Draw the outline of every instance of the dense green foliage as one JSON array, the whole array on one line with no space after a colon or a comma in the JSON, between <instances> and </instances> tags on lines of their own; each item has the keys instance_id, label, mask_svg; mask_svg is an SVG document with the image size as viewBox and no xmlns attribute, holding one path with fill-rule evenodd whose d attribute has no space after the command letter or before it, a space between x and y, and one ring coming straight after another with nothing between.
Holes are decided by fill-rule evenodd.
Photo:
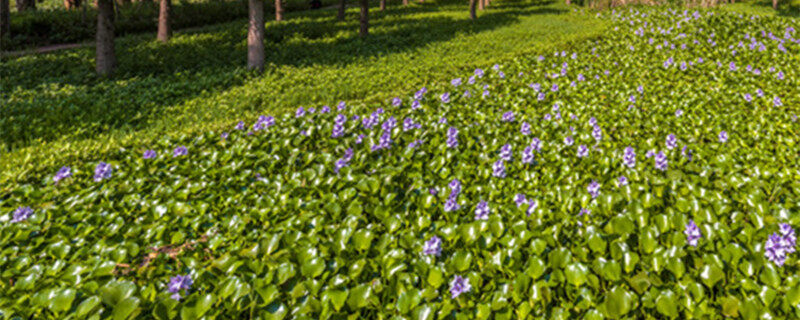
<instances>
[{"instance_id":1,"label":"dense green foliage","mask_svg":"<svg viewBox=\"0 0 800 320\"><path fill-rule=\"evenodd\" d=\"M462 82L432 84L417 110L410 107L414 91L396 91L403 104L396 108L385 99L328 113L306 111L298 115L279 112L274 125L252 132L253 117L245 130L224 129L180 136L163 136L152 143L96 154L91 160L50 163L53 174L60 165L71 165L73 176L54 185L51 174L28 184L11 184L0 205L4 221L0 227L0 313L40 319L97 316L124 320L133 316L192 319L200 317L282 319L375 318L446 319L701 318L795 318L800 316L800 260L793 253L781 267L765 258L765 242L781 223L800 226L800 176L797 158L800 46L787 39L783 53L775 40L760 34L771 32L780 40L788 27L799 28L795 20L667 9L621 10L600 18L613 23L613 33L560 50L520 56L468 83L473 71L461 72ZM187 274L195 281L181 301L171 299L166 287L172 276ZM448 282L457 275L467 277L472 289L456 298L450 297ZM683 230L690 220L696 222L702 234L696 247L688 244ZM502 178L494 167L504 144L514 148ZM456 210L444 210L454 178L462 182ZM442 255L424 255L423 243L435 235L442 239ZM520 153L537 138L542 142L533 163L522 163ZM101 160L115 168L106 180L94 181L92 171ZM31 218L12 224L11 212L22 205L34 208ZM349 117L342 138L330 137L339 112ZM478 201L487 201L491 210L487 220L474 219ZM668 168L659 171L647 151L665 154ZM636 164L628 168L622 150L629 146L636 150ZM337 174L335 166L350 147L354 156ZM246 99L257 113L268 104L266 94L256 102ZM516 193L536 202L535 208L515 204ZM448 147L448 130L458 128L458 146ZM370 130L360 120L373 115L380 122ZM597 198L586 191L592 180L600 183ZM142 159L146 148L158 152L156 159ZM173 157L172 151L186 145L189 154ZM669 134L677 136L674 149L664 145ZM404 131L405 118L422 127ZM575 155L581 145L589 146L585 158ZM220 102L248 91L232 90ZM391 139L384 149L374 150L388 135ZM530 134L521 133L522 122L530 123ZM325 71L312 69L314 76L325 77ZM439 99L447 91L449 102Z\"/></svg>"},{"instance_id":2,"label":"dense green foliage","mask_svg":"<svg viewBox=\"0 0 800 320\"><path fill-rule=\"evenodd\" d=\"M151 36L126 37L118 41L119 75L111 79L98 79L93 76L93 48L71 50L54 54L14 58L0 64L0 107L7 116L0 118L0 150L13 152L1 152L0 173L13 179L27 179L32 172L107 152L144 145L164 134L177 135L219 128L243 118L252 118L265 111L276 112L343 100L368 102L385 101L400 91L412 90L435 80L441 81L473 68L505 61L516 56L603 33L605 22L568 14L562 6L532 6L524 3L496 4L476 22L469 22L465 4L427 2L407 8L395 7L385 13L373 12L370 39L359 39L356 11L350 10L347 22L337 22L332 12L308 12L292 14L287 21L267 24L267 72L257 76L245 72L245 20L178 34L166 46L155 42Z\"/></svg>"},{"instance_id":3,"label":"dense green foliage","mask_svg":"<svg viewBox=\"0 0 800 320\"><path fill-rule=\"evenodd\" d=\"M71 10L38 10L11 14L11 37L3 39L2 50L7 51L51 44L57 44L90 41L94 40L97 22L96 11L93 7L91 9ZM197 27L243 19L247 17L248 11L247 2L241 0L203 1L176 1L172 8L171 23L174 29ZM157 31L158 1L151 2L140 2L119 6L115 24L115 35L122 35ZM304 0L289 0L284 5L284 10L288 12L309 9L309 3ZM274 7L268 4L265 8L265 16L269 19L274 18ZM332 0L324 0L322 5L332 5L338 2Z\"/></svg>"}]
</instances>

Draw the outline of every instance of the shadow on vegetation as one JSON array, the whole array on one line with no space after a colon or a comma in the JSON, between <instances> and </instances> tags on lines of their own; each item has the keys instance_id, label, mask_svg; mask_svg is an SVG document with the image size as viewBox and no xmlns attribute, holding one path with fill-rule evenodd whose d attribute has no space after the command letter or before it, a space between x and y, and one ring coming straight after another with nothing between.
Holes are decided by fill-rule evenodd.
<instances>
[{"instance_id":1,"label":"shadow on vegetation","mask_svg":"<svg viewBox=\"0 0 800 320\"><path fill-rule=\"evenodd\" d=\"M166 46L152 40L152 35L131 37L118 40L117 47L119 66L117 75L110 79L97 79L93 74L93 47L52 54L24 57L3 62L0 74L0 99L6 101L0 121L0 140L8 150L43 141L92 137L115 130L140 130L164 115L168 107L205 94L212 94L242 84L255 75L244 70L246 55L246 20L208 27L178 35ZM350 10L345 22L336 21L335 10L323 10L289 15L288 20L280 23L267 22L266 48L268 72L282 66L301 67L314 65L345 66L369 57L414 50L436 42L446 41L460 34L482 32L514 23L523 15L560 13L564 11L546 7L549 2L523 1L496 2L475 21L468 20L467 6L450 3L422 3L407 7L391 6L384 13L374 9L370 10L371 34L367 39L359 39L357 11ZM13 91L23 92L13 101L7 101Z\"/></svg>"}]
</instances>

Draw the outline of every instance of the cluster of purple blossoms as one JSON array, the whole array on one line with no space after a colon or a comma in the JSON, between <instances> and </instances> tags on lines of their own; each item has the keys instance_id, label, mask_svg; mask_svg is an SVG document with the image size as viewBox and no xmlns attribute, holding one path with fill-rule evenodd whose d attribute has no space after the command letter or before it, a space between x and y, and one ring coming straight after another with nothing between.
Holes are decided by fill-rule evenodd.
<instances>
[{"instance_id":1,"label":"cluster of purple blossoms","mask_svg":"<svg viewBox=\"0 0 800 320\"><path fill-rule=\"evenodd\" d=\"M449 212L454 211L460 209L460 206L457 201L458 196L461 190L461 184L459 180L455 179L449 183L450 193L446 201L444 207L445 212Z\"/></svg>"},{"instance_id":2,"label":"cluster of purple blossoms","mask_svg":"<svg viewBox=\"0 0 800 320\"><path fill-rule=\"evenodd\" d=\"M623 176L620 176L618 179L618 187L622 187L628 185L629 182L628 181L627 177Z\"/></svg>"},{"instance_id":3,"label":"cluster of purple blossoms","mask_svg":"<svg viewBox=\"0 0 800 320\"><path fill-rule=\"evenodd\" d=\"M411 109L414 110L418 109L422 106L421 105L419 101L420 100L414 100L411 105Z\"/></svg>"},{"instance_id":4,"label":"cluster of purple blossoms","mask_svg":"<svg viewBox=\"0 0 800 320\"><path fill-rule=\"evenodd\" d=\"M499 153L499 156L502 160L507 161L511 161L512 159L512 146L509 144L505 144L501 149Z\"/></svg>"},{"instance_id":5,"label":"cluster of purple blossoms","mask_svg":"<svg viewBox=\"0 0 800 320\"><path fill-rule=\"evenodd\" d=\"M177 146L173 151L173 157L175 157L184 156L188 154L188 150L186 146Z\"/></svg>"},{"instance_id":6,"label":"cluster of purple blossoms","mask_svg":"<svg viewBox=\"0 0 800 320\"><path fill-rule=\"evenodd\" d=\"M526 215L529 216L535 211L538 206L538 204L535 200L531 199L530 199L528 200L527 201L528 207L526 210Z\"/></svg>"},{"instance_id":7,"label":"cluster of purple blossoms","mask_svg":"<svg viewBox=\"0 0 800 320\"><path fill-rule=\"evenodd\" d=\"M675 111L675 116L678 117L682 116L683 114L683 110L681 109L679 109Z\"/></svg>"},{"instance_id":8,"label":"cluster of purple blossoms","mask_svg":"<svg viewBox=\"0 0 800 320\"><path fill-rule=\"evenodd\" d=\"M362 119L362 125L365 129L369 130L373 128L374 126L378 124L380 115L376 112L374 112L369 116L364 116Z\"/></svg>"},{"instance_id":9,"label":"cluster of purple blossoms","mask_svg":"<svg viewBox=\"0 0 800 320\"><path fill-rule=\"evenodd\" d=\"M513 122L515 119L515 115L513 111L507 111L509 112L505 112L502 116L502 121L505 122Z\"/></svg>"},{"instance_id":10,"label":"cluster of purple blossoms","mask_svg":"<svg viewBox=\"0 0 800 320\"><path fill-rule=\"evenodd\" d=\"M602 130L600 126L594 126L594 127L591 134L592 134L593 138L598 142L600 142L602 138Z\"/></svg>"},{"instance_id":11,"label":"cluster of purple blossoms","mask_svg":"<svg viewBox=\"0 0 800 320\"><path fill-rule=\"evenodd\" d=\"M796 238L794 229L789 224L783 223L779 225L780 233L774 233L768 237L765 247L765 255L768 260L781 267L785 262L789 254L795 252Z\"/></svg>"},{"instance_id":12,"label":"cluster of purple blossoms","mask_svg":"<svg viewBox=\"0 0 800 320\"><path fill-rule=\"evenodd\" d=\"M393 117L389 117L382 125L382 129L385 131L390 131L396 127L397 125L397 120Z\"/></svg>"},{"instance_id":13,"label":"cluster of purple blossoms","mask_svg":"<svg viewBox=\"0 0 800 320\"><path fill-rule=\"evenodd\" d=\"M113 169L110 164L103 162L99 162L94 171L94 181L97 182L110 178L113 171Z\"/></svg>"},{"instance_id":14,"label":"cluster of purple blossoms","mask_svg":"<svg viewBox=\"0 0 800 320\"><path fill-rule=\"evenodd\" d=\"M422 87L421 89L416 92L414 96L415 100L421 100L427 92L427 88L426 87Z\"/></svg>"},{"instance_id":15,"label":"cluster of purple blossoms","mask_svg":"<svg viewBox=\"0 0 800 320\"><path fill-rule=\"evenodd\" d=\"M454 299L461 295L461 294L469 292L471 289L471 287L468 279L460 276L456 275L450 283L450 288L449 290L451 294L451 298Z\"/></svg>"},{"instance_id":16,"label":"cluster of purple blossoms","mask_svg":"<svg viewBox=\"0 0 800 320\"><path fill-rule=\"evenodd\" d=\"M485 201L481 200L476 207L475 212L475 220L488 220L489 212L490 214L490 209L488 203Z\"/></svg>"},{"instance_id":17,"label":"cluster of purple blossoms","mask_svg":"<svg viewBox=\"0 0 800 320\"><path fill-rule=\"evenodd\" d=\"M184 276L179 275L172 277L167 287L168 292L172 294L171 298L175 300L180 300L181 298L180 291L183 290L187 292L191 289L193 282L192 278L188 274Z\"/></svg>"},{"instance_id":18,"label":"cluster of purple blossoms","mask_svg":"<svg viewBox=\"0 0 800 320\"><path fill-rule=\"evenodd\" d=\"M688 224L685 227L684 233L685 233L687 240L688 244L692 246L696 247L698 243L698 240L702 237L702 233L700 231L698 227L693 220L690 220Z\"/></svg>"},{"instance_id":19,"label":"cluster of purple blossoms","mask_svg":"<svg viewBox=\"0 0 800 320\"><path fill-rule=\"evenodd\" d=\"M493 171L493 175L494 177L503 178L506 176L506 171L504 161L501 159L495 162L492 167Z\"/></svg>"},{"instance_id":20,"label":"cluster of purple blossoms","mask_svg":"<svg viewBox=\"0 0 800 320\"><path fill-rule=\"evenodd\" d=\"M534 137L531 142L530 145L531 148L536 151L539 152L541 151L541 140L537 138Z\"/></svg>"},{"instance_id":21,"label":"cluster of purple blossoms","mask_svg":"<svg viewBox=\"0 0 800 320\"><path fill-rule=\"evenodd\" d=\"M594 117L590 117L589 121L588 122L589 125L593 127L596 126L597 126L597 119Z\"/></svg>"},{"instance_id":22,"label":"cluster of purple blossoms","mask_svg":"<svg viewBox=\"0 0 800 320\"><path fill-rule=\"evenodd\" d=\"M403 131L405 132L411 130L418 129L422 127L421 124L415 123L414 122L412 118L405 118L403 124Z\"/></svg>"},{"instance_id":23,"label":"cluster of purple blossoms","mask_svg":"<svg viewBox=\"0 0 800 320\"><path fill-rule=\"evenodd\" d=\"M582 144L577 147L577 156L578 158L582 158L588 156L589 152L589 150L587 146Z\"/></svg>"},{"instance_id":24,"label":"cluster of purple blossoms","mask_svg":"<svg viewBox=\"0 0 800 320\"><path fill-rule=\"evenodd\" d=\"M395 107L400 107L402 104L402 99L398 97L396 97L392 99L392 105Z\"/></svg>"},{"instance_id":25,"label":"cluster of purple blossoms","mask_svg":"<svg viewBox=\"0 0 800 320\"><path fill-rule=\"evenodd\" d=\"M568 136L564 138L564 141L563 141L566 146L572 146L574 143L574 139L570 136Z\"/></svg>"},{"instance_id":26,"label":"cluster of purple blossoms","mask_svg":"<svg viewBox=\"0 0 800 320\"><path fill-rule=\"evenodd\" d=\"M521 134L526 135L530 135L531 133L531 126L526 122L522 122L520 130Z\"/></svg>"},{"instance_id":27,"label":"cluster of purple blossoms","mask_svg":"<svg viewBox=\"0 0 800 320\"><path fill-rule=\"evenodd\" d=\"M662 150L655 155L654 161L655 163L655 168L662 171L666 171L668 167L668 161L666 156Z\"/></svg>"},{"instance_id":28,"label":"cluster of purple blossoms","mask_svg":"<svg viewBox=\"0 0 800 320\"><path fill-rule=\"evenodd\" d=\"M275 123L274 117L270 116L262 116L261 115L253 126L253 131L259 131L267 128L274 125Z\"/></svg>"},{"instance_id":29,"label":"cluster of purple blossoms","mask_svg":"<svg viewBox=\"0 0 800 320\"><path fill-rule=\"evenodd\" d=\"M587 208L584 207L583 209L582 207L578 214L579 218L581 216L587 215L587 216L591 214L591 210ZM580 225L580 222L579 223Z\"/></svg>"},{"instance_id":30,"label":"cluster of purple blossoms","mask_svg":"<svg viewBox=\"0 0 800 320\"><path fill-rule=\"evenodd\" d=\"M345 101L340 101L337 106L337 110L340 111L342 111L346 109L346 105Z\"/></svg>"},{"instance_id":31,"label":"cluster of purple blossoms","mask_svg":"<svg viewBox=\"0 0 800 320\"><path fill-rule=\"evenodd\" d=\"M54 183L57 183L62 180L68 178L72 176L71 168L69 167L65 166L61 168L60 168L54 176L53 179Z\"/></svg>"},{"instance_id":32,"label":"cluster of purple blossoms","mask_svg":"<svg viewBox=\"0 0 800 320\"><path fill-rule=\"evenodd\" d=\"M220 137L221 137L222 140L226 140L229 136L229 133L227 132L223 132Z\"/></svg>"},{"instance_id":33,"label":"cluster of purple blossoms","mask_svg":"<svg viewBox=\"0 0 800 320\"><path fill-rule=\"evenodd\" d=\"M531 146L527 146L523 151L521 157L521 161L525 164L532 164L535 158L534 154L533 149Z\"/></svg>"},{"instance_id":34,"label":"cluster of purple blossoms","mask_svg":"<svg viewBox=\"0 0 800 320\"><path fill-rule=\"evenodd\" d=\"M342 158L339 159L335 162L334 167L334 172L338 174L338 173L341 169L349 164L349 162L352 158L354 153L352 148L348 148Z\"/></svg>"},{"instance_id":35,"label":"cluster of purple blossoms","mask_svg":"<svg viewBox=\"0 0 800 320\"><path fill-rule=\"evenodd\" d=\"M423 249L423 254L428 255L440 256L442 251L442 244L441 239L434 235L428 241L424 242Z\"/></svg>"},{"instance_id":36,"label":"cluster of purple blossoms","mask_svg":"<svg viewBox=\"0 0 800 320\"><path fill-rule=\"evenodd\" d=\"M460 78L455 78L451 80L451 85L454 85L452 86L457 87L462 84L462 79Z\"/></svg>"},{"instance_id":37,"label":"cluster of purple blossoms","mask_svg":"<svg viewBox=\"0 0 800 320\"><path fill-rule=\"evenodd\" d=\"M477 76L478 78L482 78L484 75L484 71L482 69L478 68L476 70L475 68L474 75Z\"/></svg>"},{"instance_id":38,"label":"cluster of purple blossoms","mask_svg":"<svg viewBox=\"0 0 800 320\"><path fill-rule=\"evenodd\" d=\"M721 131L718 136L719 141L722 143L726 143L728 140L728 133L725 131Z\"/></svg>"},{"instance_id":39,"label":"cluster of purple blossoms","mask_svg":"<svg viewBox=\"0 0 800 320\"><path fill-rule=\"evenodd\" d=\"M523 204L528 203L524 194L519 193L515 195L514 200L518 208L519 207L523 205Z\"/></svg>"},{"instance_id":40,"label":"cluster of purple blossoms","mask_svg":"<svg viewBox=\"0 0 800 320\"><path fill-rule=\"evenodd\" d=\"M303 107L300 107L296 110L295 115L298 118L305 116L306 113Z\"/></svg>"},{"instance_id":41,"label":"cluster of purple blossoms","mask_svg":"<svg viewBox=\"0 0 800 320\"><path fill-rule=\"evenodd\" d=\"M363 142L363 138L366 137L362 134L358 134L360 135L356 136L355 143L357 144L361 144Z\"/></svg>"},{"instance_id":42,"label":"cluster of purple blossoms","mask_svg":"<svg viewBox=\"0 0 800 320\"><path fill-rule=\"evenodd\" d=\"M423 141L421 140L415 140L410 143L409 143L408 147L412 149L415 148L423 143Z\"/></svg>"},{"instance_id":43,"label":"cluster of purple blossoms","mask_svg":"<svg viewBox=\"0 0 800 320\"><path fill-rule=\"evenodd\" d=\"M623 157L623 161L624 165L631 169L635 168L636 164L636 156L634 148L630 146L629 146L625 148Z\"/></svg>"},{"instance_id":44,"label":"cluster of purple blossoms","mask_svg":"<svg viewBox=\"0 0 800 320\"><path fill-rule=\"evenodd\" d=\"M442 103L449 103L450 101L450 93L448 92L444 92L446 93L441 94L440 98Z\"/></svg>"},{"instance_id":45,"label":"cluster of purple blossoms","mask_svg":"<svg viewBox=\"0 0 800 320\"><path fill-rule=\"evenodd\" d=\"M775 107L781 107L783 105L779 96L775 96L773 100L773 103Z\"/></svg>"},{"instance_id":46,"label":"cluster of purple blossoms","mask_svg":"<svg viewBox=\"0 0 800 320\"><path fill-rule=\"evenodd\" d=\"M239 130L240 131L245 129L245 122L240 120L234 128L235 130Z\"/></svg>"},{"instance_id":47,"label":"cluster of purple blossoms","mask_svg":"<svg viewBox=\"0 0 800 320\"><path fill-rule=\"evenodd\" d=\"M594 180L587 186L587 190L592 197L593 199L598 197L600 192L600 186L598 182Z\"/></svg>"},{"instance_id":48,"label":"cluster of purple blossoms","mask_svg":"<svg viewBox=\"0 0 800 320\"><path fill-rule=\"evenodd\" d=\"M458 129L455 127L450 127L448 130L447 134L446 143L448 148L454 148L458 147Z\"/></svg>"},{"instance_id":49,"label":"cluster of purple blossoms","mask_svg":"<svg viewBox=\"0 0 800 320\"><path fill-rule=\"evenodd\" d=\"M320 113L325 114L330 112L331 110L329 106L325 105L321 107L320 112Z\"/></svg>"},{"instance_id":50,"label":"cluster of purple blossoms","mask_svg":"<svg viewBox=\"0 0 800 320\"><path fill-rule=\"evenodd\" d=\"M673 134L669 134L666 138L666 148L669 150L671 150L677 147L678 143L678 141L675 135Z\"/></svg>"},{"instance_id":51,"label":"cluster of purple blossoms","mask_svg":"<svg viewBox=\"0 0 800 320\"><path fill-rule=\"evenodd\" d=\"M343 114L339 114L335 117L334 122L334 124L331 137L335 138L342 137L344 134L344 124L345 124L347 120L347 116Z\"/></svg>"},{"instance_id":52,"label":"cluster of purple blossoms","mask_svg":"<svg viewBox=\"0 0 800 320\"><path fill-rule=\"evenodd\" d=\"M144 151L143 155L143 159L152 159L157 157L157 152L151 149L147 149L149 150Z\"/></svg>"},{"instance_id":53,"label":"cluster of purple blossoms","mask_svg":"<svg viewBox=\"0 0 800 320\"><path fill-rule=\"evenodd\" d=\"M12 215L12 219L11 221L12 223L16 223L21 222L28 219L33 213L33 211L30 207L24 206L26 207L19 207L15 209Z\"/></svg>"},{"instance_id":54,"label":"cluster of purple blossoms","mask_svg":"<svg viewBox=\"0 0 800 320\"><path fill-rule=\"evenodd\" d=\"M376 151L390 148L392 143L391 136L391 131L385 129L379 139L379 143L376 145L372 146L372 151Z\"/></svg>"}]
</instances>

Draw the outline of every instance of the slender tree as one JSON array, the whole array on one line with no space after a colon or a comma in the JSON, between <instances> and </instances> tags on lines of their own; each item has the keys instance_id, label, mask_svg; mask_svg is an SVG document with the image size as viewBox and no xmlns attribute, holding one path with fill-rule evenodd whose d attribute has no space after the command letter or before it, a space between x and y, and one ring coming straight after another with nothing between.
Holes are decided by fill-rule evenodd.
<instances>
[{"instance_id":1,"label":"slender tree","mask_svg":"<svg viewBox=\"0 0 800 320\"><path fill-rule=\"evenodd\" d=\"M113 73L117 64L114 45L114 7L113 0L97 0L98 18L96 36L96 71L98 75L105 76Z\"/></svg>"},{"instance_id":2,"label":"slender tree","mask_svg":"<svg viewBox=\"0 0 800 320\"><path fill-rule=\"evenodd\" d=\"M16 3L17 11L19 12L29 10L36 10L36 1L34 0L18 0Z\"/></svg>"},{"instance_id":3,"label":"slender tree","mask_svg":"<svg viewBox=\"0 0 800 320\"><path fill-rule=\"evenodd\" d=\"M283 21L284 10L282 4L282 0L275 0L275 9L276 21Z\"/></svg>"},{"instance_id":4,"label":"slender tree","mask_svg":"<svg viewBox=\"0 0 800 320\"><path fill-rule=\"evenodd\" d=\"M248 69L262 71L264 67L265 61L264 35L265 31L264 16L264 5L262 0L249 0L249 23L247 40L248 48Z\"/></svg>"},{"instance_id":5,"label":"slender tree","mask_svg":"<svg viewBox=\"0 0 800 320\"><path fill-rule=\"evenodd\" d=\"M158 21L158 25L157 40L164 43L168 42L172 34L170 19L171 7L171 0L160 0L160 8Z\"/></svg>"},{"instance_id":6,"label":"slender tree","mask_svg":"<svg viewBox=\"0 0 800 320\"><path fill-rule=\"evenodd\" d=\"M566 4L569 5L571 4L571 0L565 0Z\"/></svg>"},{"instance_id":7,"label":"slender tree","mask_svg":"<svg viewBox=\"0 0 800 320\"><path fill-rule=\"evenodd\" d=\"M380 0L379 3L379 7L380 11L385 11L386 7L386 0Z\"/></svg>"},{"instance_id":8,"label":"slender tree","mask_svg":"<svg viewBox=\"0 0 800 320\"><path fill-rule=\"evenodd\" d=\"M10 35L10 0L0 0L0 38L7 35Z\"/></svg>"},{"instance_id":9,"label":"slender tree","mask_svg":"<svg viewBox=\"0 0 800 320\"><path fill-rule=\"evenodd\" d=\"M484 0L477 0L478 4L477 3L478 7L478 10L484 10Z\"/></svg>"},{"instance_id":10,"label":"slender tree","mask_svg":"<svg viewBox=\"0 0 800 320\"><path fill-rule=\"evenodd\" d=\"M344 21L345 17L346 1L347 0L340 0L339 5L337 17L339 21Z\"/></svg>"},{"instance_id":11,"label":"slender tree","mask_svg":"<svg viewBox=\"0 0 800 320\"><path fill-rule=\"evenodd\" d=\"M405 6L409 5L409 1L407 0L403 0L402 4L404 5L402 6Z\"/></svg>"},{"instance_id":12,"label":"slender tree","mask_svg":"<svg viewBox=\"0 0 800 320\"><path fill-rule=\"evenodd\" d=\"M472 20L476 20L477 17L476 12L476 6L478 1L481 1L479 0L469 0L469 7L470 19Z\"/></svg>"},{"instance_id":13,"label":"slender tree","mask_svg":"<svg viewBox=\"0 0 800 320\"><path fill-rule=\"evenodd\" d=\"M64 0L64 5L67 10L69 10L75 8L80 8L82 5L82 1L80 0Z\"/></svg>"},{"instance_id":14,"label":"slender tree","mask_svg":"<svg viewBox=\"0 0 800 320\"><path fill-rule=\"evenodd\" d=\"M369 7L369 0L360 0L360 10L361 8L360 17L360 37L365 37L368 35L369 19L368 21Z\"/></svg>"},{"instance_id":15,"label":"slender tree","mask_svg":"<svg viewBox=\"0 0 800 320\"><path fill-rule=\"evenodd\" d=\"M778 0L772 0L772 3L773 9L777 10L778 8Z\"/></svg>"}]
</instances>

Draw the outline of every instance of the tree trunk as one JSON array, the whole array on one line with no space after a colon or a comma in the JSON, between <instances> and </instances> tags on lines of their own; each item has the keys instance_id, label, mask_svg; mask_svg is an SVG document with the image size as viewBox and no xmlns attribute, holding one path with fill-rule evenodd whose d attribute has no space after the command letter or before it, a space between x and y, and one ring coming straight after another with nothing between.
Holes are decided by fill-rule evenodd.
<instances>
[{"instance_id":1,"label":"tree trunk","mask_svg":"<svg viewBox=\"0 0 800 320\"><path fill-rule=\"evenodd\" d=\"M36 1L34 0L18 0L16 3L17 11L19 12L29 10L36 10Z\"/></svg>"},{"instance_id":2,"label":"tree trunk","mask_svg":"<svg viewBox=\"0 0 800 320\"><path fill-rule=\"evenodd\" d=\"M365 38L368 34L368 30L369 24L368 20L369 6L369 0L360 0L360 6L361 10L360 17L360 36Z\"/></svg>"},{"instance_id":3,"label":"tree trunk","mask_svg":"<svg viewBox=\"0 0 800 320\"><path fill-rule=\"evenodd\" d=\"M6 36L10 36L10 0L0 0L0 38Z\"/></svg>"},{"instance_id":4,"label":"tree trunk","mask_svg":"<svg viewBox=\"0 0 800 320\"><path fill-rule=\"evenodd\" d=\"M407 6L409 3L409 1L407 0L403 0L403 6Z\"/></svg>"},{"instance_id":5,"label":"tree trunk","mask_svg":"<svg viewBox=\"0 0 800 320\"><path fill-rule=\"evenodd\" d=\"M386 0L381 0L379 1L380 11L385 11L386 7Z\"/></svg>"},{"instance_id":6,"label":"tree trunk","mask_svg":"<svg viewBox=\"0 0 800 320\"><path fill-rule=\"evenodd\" d=\"M64 0L64 5L67 10L80 8L82 4L82 1L80 0Z\"/></svg>"},{"instance_id":7,"label":"tree trunk","mask_svg":"<svg viewBox=\"0 0 800 320\"><path fill-rule=\"evenodd\" d=\"M477 0L478 11L479 10L484 10L484 0Z\"/></svg>"},{"instance_id":8,"label":"tree trunk","mask_svg":"<svg viewBox=\"0 0 800 320\"><path fill-rule=\"evenodd\" d=\"M282 4L282 0L275 0L275 20L278 21L283 21L284 10ZM263 18L262 21L263 23Z\"/></svg>"},{"instance_id":9,"label":"tree trunk","mask_svg":"<svg viewBox=\"0 0 800 320\"><path fill-rule=\"evenodd\" d=\"M96 71L98 75L103 76L109 75L113 73L116 67L116 60L114 44L114 17L113 0L97 0L98 17L96 37Z\"/></svg>"},{"instance_id":10,"label":"tree trunk","mask_svg":"<svg viewBox=\"0 0 800 320\"><path fill-rule=\"evenodd\" d=\"M778 0L772 0L772 3L773 9L777 10L778 8Z\"/></svg>"},{"instance_id":11,"label":"tree trunk","mask_svg":"<svg viewBox=\"0 0 800 320\"><path fill-rule=\"evenodd\" d=\"M344 21L345 17L346 0L340 0L339 5L337 17L339 21Z\"/></svg>"},{"instance_id":12,"label":"tree trunk","mask_svg":"<svg viewBox=\"0 0 800 320\"><path fill-rule=\"evenodd\" d=\"M571 0L566 0L566 4L569 5L571 4Z\"/></svg>"},{"instance_id":13,"label":"tree trunk","mask_svg":"<svg viewBox=\"0 0 800 320\"><path fill-rule=\"evenodd\" d=\"M167 43L171 36L172 32L170 24L171 0L160 0L160 9L159 14L158 25L157 40L163 43Z\"/></svg>"},{"instance_id":14,"label":"tree trunk","mask_svg":"<svg viewBox=\"0 0 800 320\"><path fill-rule=\"evenodd\" d=\"M248 45L248 69L253 70L262 71L264 67L265 61L264 35L265 31L264 16L264 5L262 0L249 0L249 24L247 41Z\"/></svg>"},{"instance_id":15,"label":"tree trunk","mask_svg":"<svg viewBox=\"0 0 800 320\"><path fill-rule=\"evenodd\" d=\"M469 3L469 7L470 19L472 20L476 20L477 16L476 15L476 6L478 1L481 1L479 0L470 0Z\"/></svg>"}]
</instances>

